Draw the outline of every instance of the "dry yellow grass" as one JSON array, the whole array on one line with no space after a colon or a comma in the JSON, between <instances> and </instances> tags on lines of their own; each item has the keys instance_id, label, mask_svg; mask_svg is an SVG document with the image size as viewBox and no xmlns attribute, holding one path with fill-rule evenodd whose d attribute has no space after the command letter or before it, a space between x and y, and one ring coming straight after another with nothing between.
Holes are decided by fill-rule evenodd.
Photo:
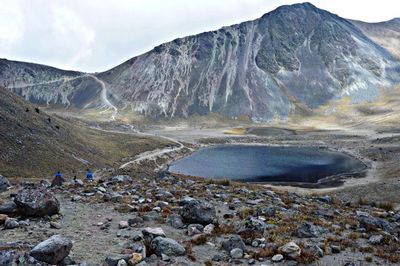
<instances>
[{"instance_id":1,"label":"dry yellow grass","mask_svg":"<svg viewBox=\"0 0 400 266\"><path fill-rule=\"evenodd\" d=\"M224 134L231 135L242 135L246 134L247 129L242 127L238 127L240 128L234 128L223 131Z\"/></svg>"}]
</instances>

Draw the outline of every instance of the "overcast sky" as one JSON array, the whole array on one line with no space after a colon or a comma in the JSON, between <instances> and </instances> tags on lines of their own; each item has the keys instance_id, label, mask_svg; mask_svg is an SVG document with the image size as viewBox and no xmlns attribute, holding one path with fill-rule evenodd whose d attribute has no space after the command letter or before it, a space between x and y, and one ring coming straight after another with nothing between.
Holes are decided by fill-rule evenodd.
<instances>
[{"instance_id":1,"label":"overcast sky","mask_svg":"<svg viewBox=\"0 0 400 266\"><path fill-rule=\"evenodd\" d=\"M112 0L0 0L0 58L45 64L65 69L70 69L90 72L103 71L123 62L134 56L141 54L164 42L170 41L176 38L216 29L225 26L257 18L281 5L295 3L300 1L282 0ZM388 20L400 16L400 0L316 0L311 2L318 7L337 14L343 17L372 22Z\"/></svg>"}]
</instances>

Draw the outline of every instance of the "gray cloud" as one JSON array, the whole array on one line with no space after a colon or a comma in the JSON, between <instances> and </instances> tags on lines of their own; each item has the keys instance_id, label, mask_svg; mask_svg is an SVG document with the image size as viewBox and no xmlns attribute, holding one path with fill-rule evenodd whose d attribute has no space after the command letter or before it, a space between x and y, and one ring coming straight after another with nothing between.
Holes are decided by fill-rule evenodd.
<instances>
[{"instance_id":1,"label":"gray cloud","mask_svg":"<svg viewBox=\"0 0 400 266\"><path fill-rule=\"evenodd\" d=\"M62 68L94 72L108 69L134 56L145 52L159 44L176 38L216 29L225 26L257 18L283 4L291 4L299 1L285 0L127 0L108 1L104 0L61 0L57 1L47 0L1 0L2 7L0 11L0 57L9 59L42 63ZM333 1L317 0L312 2L318 6L345 17L369 21L382 21L398 16L399 4L392 0L368 1L359 1L339 0Z\"/></svg>"}]
</instances>

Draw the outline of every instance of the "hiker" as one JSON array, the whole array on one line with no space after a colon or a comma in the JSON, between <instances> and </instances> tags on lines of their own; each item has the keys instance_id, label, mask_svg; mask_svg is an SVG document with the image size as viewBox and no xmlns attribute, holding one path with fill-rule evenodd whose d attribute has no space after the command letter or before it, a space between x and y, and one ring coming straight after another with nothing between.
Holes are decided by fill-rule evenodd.
<instances>
[{"instance_id":1,"label":"hiker","mask_svg":"<svg viewBox=\"0 0 400 266\"><path fill-rule=\"evenodd\" d=\"M57 171L53 180L52 181L51 187L52 185L52 187L57 186L62 186L62 185L65 181L65 180L62 175L60 171Z\"/></svg>"},{"instance_id":2,"label":"hiker","mask_svg":"<svg viewBox=\"0 0 400 266\"><path fill-rule=\"evenodd\" d=\"M87 173L86 177L88 181L89 182L93 182L93 174L91 170L89 169L87 169Z\"/></svg>"}]
</instances>

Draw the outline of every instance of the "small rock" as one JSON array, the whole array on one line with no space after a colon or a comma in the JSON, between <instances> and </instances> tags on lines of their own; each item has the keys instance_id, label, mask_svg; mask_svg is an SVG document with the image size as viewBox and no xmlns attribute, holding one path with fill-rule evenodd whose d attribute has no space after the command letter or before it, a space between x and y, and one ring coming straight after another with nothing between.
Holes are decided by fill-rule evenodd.
<instances>
[{"instance_id":1,"label":"small rock","mask_svg":"<svg viewBox=\"0 0 400 266\"><path fill-rule=\"evenodd\" d=\"M235 235L227 239L222 242L222 248L228 252L229 252L233 249L238 248L244 250L246 250L245 245L240 236L239 235Z\"/></svg>"},{"instance_id":2,"label":"small rock","mask_svg":"<svg viewBox=\"0 0 400 266\"><path fill-rule=\"evenodd\" d=\"M117 266L128 266L128 265L125 260L121 259L120 261L119 259ZM136 265L135 263L134 265Z\"/></svg>"},{"instance_id":3,"label":"small rock","mask_svg":"<svg viewBox=\"0 0 400 266\"><path fill-rule=\"evenodd\" d=\"M188 229L188 236L191 236L202 233L202 232L204 228L202 225L198 224L191 224L190 226L189 224L187 231Z\"/></svg>"},{"instance_id":4,"label":"small rock","mask_svg":"<svg viewBox=\"0 0 400 266\"><path fill-rule=\"evenodd\" d=\"M341 251L341 250L340 246L336 245L331 245L331 249L332 253L337 254L335 253L340 253Z\"/></svg>"},{"instance_id":5,"label":"small rock","mask_svg":"<svg viewBox=\"0 0 400 266\"><path fill-rule=\"evenodd\" d=\"M36 246L30 251L29 255L36 259L40 261L46 262L50 264L57 264L61 262L65 257L67 257L72 247L72 242L71 240L60 235L55 235L40 243Z\"/></svg>"},{"instance_id":6,"label":"small rock","mask_svg":"<svg viewBox=\"0 0 400 266\"><path fill-rule=\"evenodd\" d=\"M369 243L373 245L375 245L380 244L383 240L384 237L381 235L372 235L368 240Z\"/></svg>"},{"instance_id":7,"label":"small rock","mask_svg":"<svg viewBox=\"0 0 400 266\"><path fill-rule=\"evenodd\" d=\"M6 229L14 229L19 227L20 225L17 220L17 219L12 218L8 218L5 220L4 227Z\"/></svg>"},{"instance_id":8,"label":"small rock","mask_svg":"<svg viewBox=\"0 0 400 266\"><path fill-rule=\"evenodd\" d=\"M279 262L283 260L283 255L281 254L277 254L273 256L272 259L273 262Z\"/></svg>"},{"instance_id":9,"label":"small rock","mask_svg":"<svg viewBox=\"0 0 400 266\"><path fill-rule=\"evenodd\" d=\"M301 250L299 246L295 243L293 242L289 242L280 248L283 254L290 258L294 259L300 256L301 254Z\"/></svg>"},{"instance_id":10,"label":"small rock","mask_svg":"<svg viewBox=\"0 0 400 266\"><path fill-rule=\"evenodd\" d=\"M120 221L119 225L119 229L124 229L129 227L129 225L127 221Z\"/></svg>"},{"instance_id":11,"label":"small rock","mask_svg":"<svg viewBox=\"0 0 400 266\"><path fill-rule=\"evenodd\" d=\"M132 266L136 265L142 261L143 259L143 258L142 254L138 253L132 253L131 257L128 262L129 265Z\"/></svg>"},{"instance_id":12,"label":"small rock","mask_svg":"<svg viewBox=\"0 0 400 266\"><path fill-rule=\"evenodd\" d=\"M150 237L150 239L152 239L159 236L164 237L165 237L165 234L162 228L158 227L155 228L147 227L142 230L143 237Z\"/></svg>"},{"instance_id":13,"label":"small rock","mask_svg":"<svg viewBox=\"0 0 400 266\"><path fill-rule=\"evenodd\" d=\"M317 199L318 201L326 203L331 203L332 199L330 196L326 195L324 196L319 196Z\"/></svg>"},{"instance_id":14,"label":"small rock","mask_svg":"<svg viewBox=\"0 0 400 266\"><path fill-rule=\"evenodd\" d=\"M62 227L60 223L54 222L50 222L50 227L56 229L61 229Z\"/></svg>"},{"instance_id":15,"label":"small rock","mask_svg":"<svg viewBox=\"0 0 400 266\"><path fill-rule=\"evenodd\" d=\"M212 235L215 229L215 225L213 224L208 224L208 225L204 227L203 233L205 233L207 235Z\"/></svg>"},{"instance_id":16,"label":"small rock","mask_svg":"<svg viewBox=\"0 0 400 266\"><path fill-rule=\"evenodd\" d=\"M137 217L132 218L128 219L128 222L129 226L133 226L131 227L138 225L143 224L144 220L140 217L137 216Z\"/></svg>"},{"instance_id":17,"label":"small rock","mask_svg":"<svg viewBox=\"0 0 400 266\"><path fill-rule=\"evenodd\" d=\"M0 192L2 192L7 191L10 186L10 184L8 180L4 176L0 175Z\"/></svg>"},{"instance_id":18,"label":"small rock","mask_svg":"<svg viewBox=\"0 0 400 266\"><path fill-rule=\"evenodd\" d=\"M184 228L184 225L181 216L177 214L172 214L168 217L167 222L167 223L171 225L173 228L180 229Z\"/></svg>"},{"instance_id":19,"label":"small rock","mask_svg":"<svg viewBox=\"0 0 400 266\"><path fill-rule=\"evenodd\" d=\"M169 261L172 259L170 257L163 253L162 255L161 253L161 257L162 261Z\"/></svg>"},{"instance_id":20,"label":"small rock","mask_svg":"<svg viewBox=\"0 0 400 266\"><path fill-rule=\"evenodd\" d=\"M111 177L111 181L119 183L129 183L133 181L131 177L126 175L116 175L118 176Z\"/></svg>"},{"instance_id":21,"label":"small rock","mask_svg":"<svg viewBox=\"0 0 400 266\"><path fill-rule=\"evenodd\" d=\"M249 265L254 265L256 262L256 260L254 259L249 259L248 262Z\"/></svg>"},{"instance_id":22,"label":"small rock","mask_svg":"<svg viewBox=\"0 0 400 266\"><path fill-rule=\"evenodd\" d=\"M243 250L239 248L235 248L231 250L230 253L230 254L233 259L239 259L243 257Z\"/></svg>"}]
</instances>

